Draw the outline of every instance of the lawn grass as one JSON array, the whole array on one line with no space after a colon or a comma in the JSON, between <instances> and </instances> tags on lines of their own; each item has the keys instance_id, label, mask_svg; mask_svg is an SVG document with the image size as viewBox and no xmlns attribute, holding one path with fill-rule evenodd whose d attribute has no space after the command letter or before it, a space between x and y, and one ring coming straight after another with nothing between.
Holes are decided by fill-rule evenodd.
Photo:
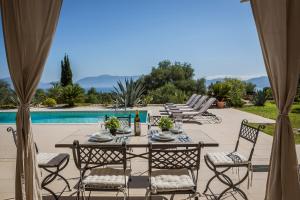
<instances>
[{"instance_id":1,"label":"lawn grass","mask_svg":"<svg viewBox=\"0 0 300 200\"><path fill-rule=\"evenodd\" d=\"M266 102L265 106L245 106L239 109L243 111L251 113L267 118L276 120L277 115L277 111L276 106L273 102ZM300 103L294 103L292 107L291 113L289 115L292 125L293 129L294 128L300 129ZM263 132L267 133L265 134L273 135L275 128L275 124L265 124L266 127ZM300 144L300 136L299 134L295 134L295 140L296 144ZM253 124L252 125L256 126L259 124Z\"/></svg>"}]
</instances>

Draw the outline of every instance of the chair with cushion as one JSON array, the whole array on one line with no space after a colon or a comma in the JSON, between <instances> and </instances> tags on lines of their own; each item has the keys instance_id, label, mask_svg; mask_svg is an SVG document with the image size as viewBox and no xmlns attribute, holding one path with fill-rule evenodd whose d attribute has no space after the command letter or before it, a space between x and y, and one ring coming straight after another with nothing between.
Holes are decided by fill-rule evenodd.
<instances>
[{"instance_id":1,"label":"chair with cushion","mask_svg":"<svg viewBox=\"0 0 300 200\"><path fill-rule=\"evenodd\" d=\"M77 199L79 199L81 195L85 200L85 191L89 191L88 199L89 199L92 191L116 191L117 193L122 192L125 200L129 195L129 190L128 183L130 176L130 169L127 168L126 155L126 146L124 142L122 145L90 144L79 144L79 142L75 140L73 144L73 155L75 164L79 171L80 175L80 179L78 183ZM122 165L122 168L113 168L117 165Z\"/></svg>"},{"instance_id":2,"label":"chair with cushion","mask_svg":"<svg viewBox=\"0 0 300 200\"><path fill-rule=\"evenodd\" d=\"M209 169L213 171L215 175L209 179L204 192L207 196L215 196L218 200L225 197L226 194L233 191L239 193L243 199L247 199L247 195L245 193L239 186L248 178L248 187L249 185L249 172L252 171L252 163L251 163L254 150L257 140L259 133L264 127L263 125L259 125L257 128L249 125L247 120L243 120L241 124L240 130L234 151L230 152L215 152L207 153L204 157L205 162ZM244 176L240 177L238 181L234 182L234 180L224 173L236 167L238 168L238 173L240 168L244 168L246 172L245 172ZM227 187L218 195L214 194L210 187L210 185L215 178ZM250 152L246 155L239 152L240 148L239 146L242 139L247 143L249 143L250 148ZM208 195L208 189L211 192Z\"/></svg>"},{"instance_id":3,"label":"chair with cushion","mask_svg":"<svg viewBox=\"0 0 300 200\"><path fill-rule=\"evenodd\" d=\"M190 199L193 198L198 199L199 194L197 190L198 172L199 174L200 163L201 143L197 144L151 144L150 142L149 147L149 188L147 192L147 196L158 195L171 194L173 199L175 194L188 194Z\"/></svg>"},{"instance_id":4,"label":"chair with cushion","mask_svg":"<svg viewBox=\"0 0 300 200\"><path fill-rule=\"evenodd\" d=\"M44 170L49 173L42 179L41 186L41 188L49 192L54 198L54 199L58 200L64 191L68 188L69 191L71 191L70 186L68 182L60 173L68 164L70 157L70 155L66 153L40 153L36 144L35 142L35 146L37 154L37 159L38 167ZM62 191L59 195L53 191L47 186L52 183L57 178L59 178L64 181L66 185ZM17 147L17 131L12 128L13 127L9 127L8 126L7 131L12 133L15 144Z\"/></svg>"}]
</instances>

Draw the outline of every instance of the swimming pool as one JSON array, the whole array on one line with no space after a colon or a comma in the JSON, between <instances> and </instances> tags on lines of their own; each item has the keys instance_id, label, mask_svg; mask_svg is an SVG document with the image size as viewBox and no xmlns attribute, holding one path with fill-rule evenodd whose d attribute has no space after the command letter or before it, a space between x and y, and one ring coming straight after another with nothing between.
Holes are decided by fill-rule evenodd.
<instances>
[{"instance_id":1,"label":"swimming pool","mask_svg":"<svg viewBox=\"0 0 300 200\"><path fill-rule=\"evenodd\" d=\"M135 115L135 111L49 111L51 112L45 111L40 112L38 111L33 111L35 112L31 112L31 117L32 123L36 124L51 123L60 123L64 124L65 123L69 124L80 123L96 123L100 121L104 121L105 115L118 117L119 116L127 116L131 113L131 121L133 122ZM0 112L0 124L2 124L15 123L16 119L16 112ZM139 111L139 115L141 122L141 123L145 123L147 119L147 111Z\"/></svg>"}]
</instances>

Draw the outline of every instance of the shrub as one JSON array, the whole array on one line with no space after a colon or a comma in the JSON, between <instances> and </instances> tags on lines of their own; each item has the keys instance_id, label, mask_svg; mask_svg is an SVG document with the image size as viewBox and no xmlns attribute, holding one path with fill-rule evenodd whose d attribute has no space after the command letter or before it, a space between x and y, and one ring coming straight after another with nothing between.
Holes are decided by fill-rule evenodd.
<instances>
[{"instance_id":1,"label":"shrub","mask_svg":"<svg viewBox=\"0 0 300 200\"><path fill-rule=\"evenodd\" d=\"M167 117L161 117L158 123L159 128L163 129L161 130L163 131L171 129L173 126L173 120L172 122L171 118Z\"/></svg>"},{"instance_id":2,"label":"shrub","mask_svg":"<svg viewBox=\"0 0 300 200\"><path fill-rule=\"evenodd\" d=\"M250 82L245 82L245 89L246 95L254 95L255 93L255 91L256 85Z\"/></svg>"},{"instance_id":3,"label":"shrub","mask_svg":"<svg viewBox=\"0 0 300 200\"><path fill-rule=\"evenodd\" d=\"M184 102L186 99L186 94L182 91L178 89L177 89L175 85L171 83L168 83L163 86L155 90L151 91L150 90L149 96L150 94L153 98L153 99L152 103L156 103L158 104L170 102L177 103L184 103Z\"/></svg>"},{"instance_id":4,"label":"shrub","mask_svg":"<svg viewBox=\"0 0 300 200\"><path fill-rule=\"evenodd\" d=\"M88 90L86 95L85 96L85 102L87 103L96 104L100 103L99 98L99 96L95 88L93 87Z\"/></svg>"},{"instance_id":5,"label":"shrub","mask_svg":"<svg viewBox=\"0 0 300 200\"><path fill-rule=\"evenodd\" d=\"M63 103L62 96L63 87L59 84L61 83L55 82L53 82L51 83L52 87L47 90L47 96L56 100L57 103Z\"/></svg>"},{"instance_id":6,"label":"shrub","mask_svg":"<svg viewBox=\"0 0 300 200\"><path fill-rule=\"evenodd\" d=\"M230 86L227 84L223 82L217 82L211 85L210 85L209 89L210 91L209 90L210 95L214 96L218 101L223 101L227 99L228 97L228 95L230 90Z\"/></svg>"},{"instance_id":7,"label":"shrub","mask_svg":"<svg viewBox=\"0 0 300 200\"><path fill-rule=\"evenodd\" d=\"M128 80L126 79L124 84L120 81L117 82L118 86L113 88L116 90L112 93L115 95L116 99L116 101L119 105L127 107L132 107L141 103L141 98L145 90L145 89L141 81L138 81L134 82L133 79Z\"/></svg>"},{"instance_id":8,"label":"shrub","mask_svg":"<svg viewBox=\"0 0 300 200\"><path fill-rule=\"evenodd\" d=\"M228 94L228 98L227 103L231 106L235 107L239 107L243 106L244 102L242 100L243 97L246 93L245 86L244 82L238 79L233 79L229 78L231 79L225 79L224 83L228 85L229 85L230 89Z\"/></svg>"},{"instance_id":9,"label":"shrub","mask_svg":"<svg viewBox=\"0 0 300 200\"><path fill-rule=\"evenodd\" d=\"M86 97L85 101L86 103L97 104L100 102L98 98L98 95L92 94L87 94Z\"/></svg>"},{"instance_id":10,"label":"shrub","mask_svg":"<svg viewBox=\"0 0 300 200\"><path fill-rule=\"evenodd\" d=\"M75 105L75 103L79 103L83 102L84 98L84 89L79 86L78 84L73 84L75 85L69 85L63 88L62 93L63 104L64 103L66 103L71 107Z\"/></svg>"},{"instance_id":11,"label":"shrub","mask_svg":"<svg viewBox=\"0 0 300 200\"><path fill-rule=\"evenodd\" d=\"M153 96L152 95L149 95L145 96L142 98L142 102L143 106L147 106L149 104L153 101Z\"/></svg>"},{"instance_id":12,"label":"shrub","mask_svg":"<svg viewBox=\"0 0 300 200\"><path fill-rule=\"evenodd\" d=\"M8 104L4 105L0 105L0 108L3 109L13 109L17 108L17 106L13 104Z\"/></svg>"},{"instance_id":13,"label":"shrub","mask_svg":"<svg viewBox=\"0 0 300 200\"><path fill-rule=\"evenodd\" d=\"M45 106L50 107L54 107L57 103L55 99L51 98L47 98L41 103Z\"/></svg>"},{"instance_id":14,"label":"shrub","mask_svg":"<svg viewBox=\"0 0 300 200\"><path fill-rule=\"evenodd\" d=\"M18 100L15 93L10 87L9 83L3 80L0 80L0 106L7 107L13 106L17 106L18 102Z\"/></svg>"},{"instance_id":15,"label":"shrub","mask_svg":"<svg viewBox=\"0 0 300 200\"><path fill-rule=\"evenodd\" d=\"M113 100L113 94L111 93L100 93L98 94L99 98L99 103L106 105L111 104L112 104Z\"/></svg>"},{"instance_id":16,"label":"shrub","mask_svg":"<svg viewBox=\"0 0 300 200\"><path fill-rule=\"evenodd\" d=\"M259 92L258 90L253 100L254 105L257 106L264 106L266 102L268 99L268 94L266 90L260 90Z\"/></svg>"},{"instance_id":17,"label":"shrub","mask_svg":"<svg viewBox=\"0 0 300 200\"><path fill-rule=\"evenodd\" d=\"M199 94L203 95L207 93L206 83L206 79L205 78L201 78L196 80L196 84L195 88L196 86L196 91L194 91L198 94Z\"/></svg>"},{"instance_id":18,"label":"shrub","mask_svg":"<svg viewBox=\"0 0 300 200\"><path fill-rule=\"evenodd\" d=\"M271 88L269 87L264 87L263 90L266 94L268 99L269 100L273 100L273 93Z\"/></svg>"},{"instance_id":19,"label":"shrub","mask_svg":"<svg viewBox=\"0 0 300 200\"><path fill-rule=\"evenodd\" d=\"M39 105L41 104L46 100L47 96L44 90L42 89L37 89L34 96L32 100L32 104L35 105Z\"/></svg>"}]
</instances>

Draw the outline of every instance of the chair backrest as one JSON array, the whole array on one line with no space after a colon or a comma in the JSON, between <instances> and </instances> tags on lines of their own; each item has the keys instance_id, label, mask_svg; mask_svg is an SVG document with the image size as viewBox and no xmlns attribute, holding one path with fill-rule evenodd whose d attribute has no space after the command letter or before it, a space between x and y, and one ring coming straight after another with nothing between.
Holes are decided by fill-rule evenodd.
<instances>
[{"instance_id":1,"label":"chair backrest","mask_svg":"<svg viewBox=\"0 0 300 200\"><path fill-rule=\"evenodd\" d=\"M186 103L188 106L192 101L197 95L198 94L193 94L188 100Z\"/></svg>"},{"instance_id":2,"label":"chair backrest","mask_svg":"<svg viewBox=\"0 0 300 200\"><path fill-rule=\"evenodd\" d=\"M11 132L11 134L12 134L15 145L17 146L17 131L13 129L15 128L11 127L8 127L7 130L7 132Z\"/></svg>"},{"instance_id":3,"label":"chair backrest","mask_svg":"<svg viewBox=\"0 0 300 200\"><path fill-rule=\"evenodd\" d=\"M207 111L213 104L216 100L216 98L212 97L208 99L202 106L199 110L199 113L203 113Z\"/></svg>"},{"instance_id":4,"label":"chair backrest","mask_svg":"<svg viewBox=\"0 0 300 200\"><path fill-rule=\"evenodd\" d=\"M244 119L241 124L240 130L237 142L235 147L235 151L237 151L239 146L240 141L241 139L245 140L250 143L251 143L251 150L249 156L248 161L251 161L256 143L257 141L258 136L260 131L264 129L266 127L263 125L259 125L257 128L252 126L248 124L248 121Z\"/></svg>"},{"instance_id":5,"label":"chair backrest","mask_svg":"<svg viewBox=\"0 0 300 200\"><path fill-rule=\"evenodd\" d=\"M72 148L74 160L76 167L84 172L91 169L107 165L123 165L124 171L126 168L126 146L124 142L122 145L120 145L92 144L79 144L79 141L75 140L73 143L73 147Z\"/></svg>"},{"instance_id":6,"label":"chair backrest","mask_svg":"<svg viewBox=\"0 0 300 200\"><path fill-rule=\"evenodd\" d=\"M198 171L200 167L200 165L201 143L195 144L159 144L151 144L150 142L149 147L149 171L151 175L152 168L153 169L185 169L183 168L194 170L194 169ZM179 147L183 147L184 148L179 148Z\"/></svg>"},{"instance_id":7,"label":"chair backrest","mask_svg":"<svg viewBox=\"0 0 300 200\"><path fill-rule=\"evenodd\" d=\"M8 127L7 130L7 132L11 132L11 134L12 134L15 145L17 148L17 130L16 130L12 127ZM36 143L34 143L34 144L37 154L39 151Z\"/></svg>"},{"instance_id":8,"label":"chair backrest","mask_svg":"<svg viewBox=\"0 0 300 200\"><path fill-rule=\"evenodd\" d=\"M191 102L190 104L186 104L191 107L192 107L198 102L201 97L201 95L197 95Z\"/></svg>"},{"instance_id":9,"label":"chair backrest","mask_svg":"<svg viewBox=\"0 0 300 200\"><path fill-rule=\"evenodd\" d=\"M148 129L150 129L152 125L153 126L158 126L159 120L160 122L161 116L159 115L150 115L150 113L148 113Z\"/></svg>"},{"instance_id":10,"label":"chair backrest","mask_svg":"<svg viewBox=\"0 0 300 200\"><path fill-rule=\"evenodd\" d=\"M121 116L115 117L120 121L121 127L122 128L131 127L131 114L127 115L129 116ZM110 117L111 116L105 115L105 121L107 121Z\"/></svg>"},{"instance_id":11,"label":"chair backrest","mask_svg":"<svg viewBox=\"0 0 300 200\"><path fill-rule=\"evenodd\" d=\"M194 106L193 108L196 110L199 110L203 105L206 100L207 100L208 96L204 95L205 96L202 96Z\"/></svg>"}]
</instances>

